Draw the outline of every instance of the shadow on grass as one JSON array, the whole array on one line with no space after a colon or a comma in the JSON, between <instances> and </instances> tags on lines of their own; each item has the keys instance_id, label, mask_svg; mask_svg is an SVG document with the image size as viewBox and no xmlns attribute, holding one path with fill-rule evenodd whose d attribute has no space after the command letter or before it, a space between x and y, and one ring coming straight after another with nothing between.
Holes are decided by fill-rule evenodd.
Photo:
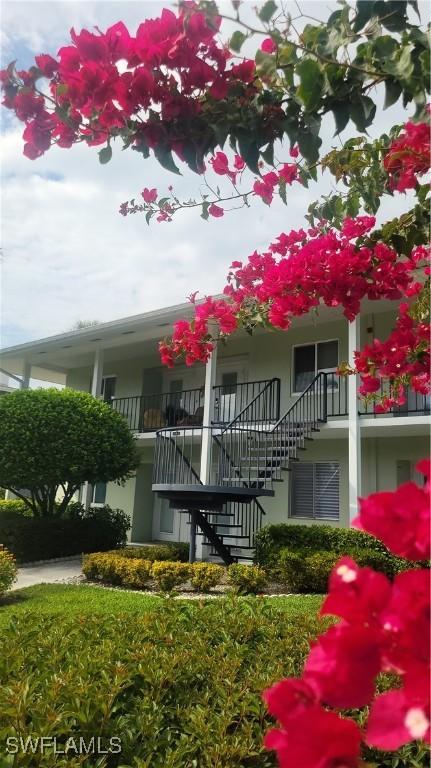
<instances>
[{"instance_id":1,"label":"shadow on grass","mask_svg":"<svg viewBox=\"0 0 431 768\"><path fill-rule=\"evenodd\" d=\"M24 595L18 591L11 593L7 595L0 596L0 608L5 607L9 607L28 601L30 598L30 596Z\"/></svg>"}]
</instances>

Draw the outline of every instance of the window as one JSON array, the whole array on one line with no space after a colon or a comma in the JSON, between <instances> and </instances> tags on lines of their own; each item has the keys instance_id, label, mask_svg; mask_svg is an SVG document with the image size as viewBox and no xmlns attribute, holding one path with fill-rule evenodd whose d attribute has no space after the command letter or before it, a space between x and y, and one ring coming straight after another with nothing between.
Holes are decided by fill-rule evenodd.
<instances>
[{"instance_id":1,"label":"window","mask_svg":"<svg viewBox=\"0 0 431 768\"><path fill-rule=\"evenodd\" d=\"M334 375L328 378L328 386L333 389L338 389L338 380L335 374L336 369L338 365L338 340L327 341L297 346L293 347L293 391L299 393L303 391L312 381L315 376L320 372L324 372L333 373Z\"/></svg>"},{"instance_id":2,"label":"window","mask_svg":"<svg viewBox=\"0 0 431 768\"><path fill-rule=\"evenodd\" d=\"M220 411L219 420L224 423L228 423L234 419L236 414L237 388L238 375L236 371L222 373L222 383L220 391Z\"/></svg>"},{"instance_id":3,"label":"window","mask_svg":"<svg viewBox=\"0 0 431 768\"><path fill-rule=\"evenodd\" d=\"M318 520L339 520L339 484L340 470L338 462L320 462L316 463L300 462L293 464L291 478L290 512L289 517L294 518L304 518Z\"/></svg>"},{"instance_id":4,"label":"window","mask_svg":"<svg viewBox=\"0 0 431 768\"><path fill-rule=\"evenodd\" d=\"M98 482L93 486L92 505L97 506L104 506L106 499L106 494L107 486L106 482Z\"/></svg>"},{"instance_id":5,"label":"window","mask_svg":"<svg viewBox=\"0 0 431 768\"><path fill-rule=\"evenodd\" d=\"M101 392L104 402L111 403L115 395L116 383L116 376L106 376L108 377L103 377L102 382Z\"/></svg>"}]
</instances>

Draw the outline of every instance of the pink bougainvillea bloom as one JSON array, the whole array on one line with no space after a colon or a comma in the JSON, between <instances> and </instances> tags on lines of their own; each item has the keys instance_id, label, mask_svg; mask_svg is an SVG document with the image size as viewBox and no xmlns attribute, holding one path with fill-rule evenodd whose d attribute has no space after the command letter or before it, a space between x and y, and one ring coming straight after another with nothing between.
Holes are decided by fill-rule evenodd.
<instances>
[{"instance_id":1,"label":"pink bougainvillea bloom","mask_svg":"<svg viewBox=\"0 0 431 768\"><path fill-rule=\"evenodd\" d=\"M367 725L366 736L366 743L371 746L387 750L397 750L403 745L415 740L430 740L430 714L429 701L424 701L422 697L409 696L405 689L400 689L387 692L377 697L372 705Z\"/></svg>"},{"instance_id":2,"label":"pink bougainvillea bloom","mask_svg":"<svg viewBox=\"0 0 431 768\"><path fill-rule=\"evenodd\" d=\"M293 145L295 146L291 147L289 153L292 158L297 158L299 154L299 150L298 145Z\"/></svg>"},{"instance_id":3,"label":"pink bougainvillea bloom","mask_svg":"<svg viewBox=\"0 0 431 768\"><path fill-rule=\"evenodd\" d=\"M277 46L273 39L269 37L269 38L264 39L261 45L261 50L266 53L268 54L272 54L273 53L277 50Z\"/></svg>"},{"instance_id":4,"label":"pink bougainvillea bloom","mask_svg":"<svg viewBox=\"0 0 431 768\"><path fill-rule=\"evenodd\" d=\"M413 481L402 485L395 492L383 492L372 494L365 499L360 499L360 513L356 521L362 529L382 540L387 547L395 554L411 560L421 560L428 559L430 555L429 525L430 521L430 499L428 491L418 487Z\"/></svg>"},{"instance_id":5,"label":"pink bougainvillea bloom","mask_svg":"<svg viewBox=\"0 0 431 768\"><path fill-rule=\"evenodd\" d=\"M245 162L241 156L237 154L235 154L234 161L234 168L238 171L242 171L245 167Z\"/></svg>"},{"instance_id":6,"label":"pink bougainvillea bloom","mask_svg":"<svg viewBox=\"0 0 431 768\"><path fill-rule=\"evenodd\" d=\"M359 216L354 219L347 217L344 221L342 227L342 234L348 238L354 238L362 236L372 230L375 225L375 217L371 216Z\"/></svg>"},{"instance_id":7,"label":"pink bougainvillea bloom","mask_svg":"<svg viewBox=\"0 0 431 768\"><path fill-rule=\"evenodd\" d=\"M208 213L212 216L216 218L219 218L224 216L224 212L223 208L222 208L214 203L210 205L208 209Z\"/></svg>"},{"instance_id":8,"label":"pink bougainvillea bloom","mask_svg":"<svg viewBox=\"0 0 431 768\"><path fill-rule=\"evenodd\" d=\"M58 69L59 65L57 61L49 54L42 54L35 57L36 64L41 71L44 76L49 78L53 76Z\"/></svg>"},{"instance_id":9,"label":"pink bougainvillea bloom","mask_svg":"<svg viewBox=\"0 0 431 768\"><path fill-rule=\"evenodd\" d=\"M295 163L289 164L285 163L279 172L279 177L284 180L286 184L290 184L297 179L298 175L298 169Z\"/></svg>"},{"instance_id":10,"label":"pink bougainvillea bloom","mask_svg":"<svg viewBox=\"0 0 431 768\"><path fill-rule=\"evenodd\" d=\"M358 625L339 624L320 636L316 643L312 648L304 667L304 679L315 691L318 698L327 705L342 708L361 707L369 703L373 695L375 687L375 679L380 669L380 633L376 630Z\"/></svg>"},{"instance_id":11,"label":"pink bougainvillea bloom","mask_svg":"<svg viewBox=\"0 0 431 768\"><path fill-rule=\"evenodd\" d=\"M212 165L214 172L220 175L227 175L229 171L228 159L225 153L221 152L217 152L214 157L210 160L210 164Z\"/></svg>"},{"instance_id":12,"label":"pink bougainvillea bloom","mask_svg":"<svg viewBox=\"0 0 431 768\"><path fill-rule=\"evenodd\" d=\"M321 608L321 615L329 614L336 615L351 623L369 624L373 622L377 622L391 595L391 585L386 576L369 568L360 568L351 557L345 556L338 561L331 573L329 583L329 592Z\"/></svg>"},{"instance_id":13,"label":"pink bougainvillea bloom","mask_svg":"<svg viewBox=\"0 0 431 768\"><path fill-rule=\"evenodd\" d=\"M289 728L285 730L272 729L267 734L264 742L267 749L276 750L280 768L357 768L359 759L361 735L359 727L353 721L342 718L337 714L315 706L303 715L292 719Z\"/></svg>"},{"instance_id":14,"label":"pink bougainvillea bloom","mask_svg":"<svg viewBox=\"0 0 431 768\"><path fill-rule=\"evenodd\" d=\"M269 713L281 723L286 728L292 717L295 717L302 714L310 708L318 703L314 690L303 680L292 678L282 680L263 692L262 696L267 705Z\"/></svg>"},{"instance_id":15,"label":"pink bougainvillea bloom","mask_svg":"<svg viewBox=\"0 0 431 768\"><path fill-rule=\"evenodd\" d=\"M157 199L157 194L158 196L157 189L155 188L144 188L141 194L145 202L149 204L154 203Z\"/></svg>"}]
</instances>

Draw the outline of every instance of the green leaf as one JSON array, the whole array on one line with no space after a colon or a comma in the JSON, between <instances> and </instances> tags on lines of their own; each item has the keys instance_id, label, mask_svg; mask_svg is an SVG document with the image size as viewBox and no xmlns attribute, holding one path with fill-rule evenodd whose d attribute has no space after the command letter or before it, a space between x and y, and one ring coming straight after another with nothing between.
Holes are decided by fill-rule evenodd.
<instances>
[{"instance_id":1,"label":"green leaf","mask_svg":"<svg viewBox=\"0 0 431 768\"><path fill-rule=\"evenodd\" d=\"M359 96L350 106L350 116L359 131L364 131L372 124L376 111L376 106L372 100L366 96Z\"/></svg>"},{"instance_id":2,"label":"green leaf","mask_svg":"<svg viewBox=\"0 0 431 768\"><path fill-rule=\"evenodd\" d=\"M98 151L99 161L102 164L106 164L111 160L112 156L112 149L110 145L109 145Z\"/></svg>"},{"instance_id":3,"label":"green leaf","mask_svg":"<svg viewBox=\"0 0 431 768\"><path fill-rule=\"evenodd\" d=\"M392 80L385 80L385 93L384 110L395 104L401 94L402 89L398 81Z\"/></svg>"},{"instance_id":4,"label":"green leaf","mask_svg":"<svg viewBox=\"0 0 431 768\"><path fill-rule=\"evenodd\" d=\"M207 220L209 219L209 215L208 210L210 206L210 203L206 202L205 201L202 205L202 209L201 218L205 219L203 220Z\"/></svg>"},{"instance_id":5,"label":"green leaf","mask_svg":"<svg viewBox=\"0 0 431 768\"><path fill-rule=\"evenodd\" d=\"M230 39L228 44L230 49L235 52L239 53L243 44L247 38L247 35L240 31L241 30L236 30Z\"/></svg>"},{"instance_id":6,"label":"green leaf","mask_svg":"<svg viewBox=\"0 0 431 768\"><path fill-rule=\"evenodd\" d=\"M276 59L274 55L267 54L259 49L256 53L255 58L256 66L256 70L259 75L268 78L273 77L277 73L276 64Z\"/></svg>"},{"instance_id":7,"label":"green leaf","mask_svg":"<svg viewBox=\"0 0 431 768\"><path fill-rule=\"evenodd\" d=\"M320 136L314 136L312 133L300 130L298 134L298 144L301 155L306 159L308 163L315 163L319 157L319 149L322 143Z\"/></svg>"},{"instance_id":8,"label":"green leaf","mask_svg":"<svg viewBox=\"0 0 431 768\"><path fill-rule=\"evenodd\" d=\"M259 148L253 136L247 133L238 136L238 143L239 153L249 168L251 170L255 173L259 173L258 160L259 162L260 153Z\"/></svg>"},{"instance_id":9,"label":"green leaf","mask_svg":"<svg viewBox=\"0 0 431 768\"><path fill-rule=\"evenodd\" d=\"M160 145L154 149L155 156L163 168L179 175L181 175L181 173L175 164L172 155L171 151L164 146Z\"/></svg>"},{"instance_id":10,"label":"green leaf","mask_svg":"<svg viewBox=\"0 0 431 768\"><path fill-rule=\"evenodd\" d=\"M280 179L279 186L279 194L281 199L285 205L287 205L286 188L286 182L282 179Z\"/></svg>"},{"instance_id":11,"label":"green leaf","mask_svg":"<svg viewBox=\"0 0 431 768\"><path fill-rule=\"evenodd\" d=\"M152 212L151 210L146 213L145 217L147 225L151 224L150 223L150 221L153 215L153 210Z\"/></svg>"},{"instance_id":12,"label":"green leaf","mask_svg":"<svg viewBox=\"0 0 431 768\"><path fill-rule=\"evenodd\" d=\"M267 0L260 10L258 12L258 16L263 23L268 23L276 11L277 9L277 4L272 0Z\"/></svg>"},{"instance_id":13,"label":"green leaf","mask_svg":"<svg viewBox=\"0 0 431 768\"><path fill-rule=\"evenodd\" d=\"M323 74L319 65L315 60L309 59L302 59L296 66L296 73L300 79L300 84L297 90L297 94L307 110L312 111L316 109L320 103L322 95L324 81Z\"/></svg>"},{"instance_id":14,"label":"green leaf","mask_svg":"<svg viewBox=\"0 0 431 768\"><path fill-rule=\"evenodd\" d=\"M340 134L344 129L349 121L350 117L350 111L349 104L345 102L341 102L332 106L332 111L334 115L336 130L334 135Z\"/></svg>"},{"instance_id":15,"label":"green leaf","mask_svg":"<svg viewBox=\"0 0 431 768\"><path fill-rule=\"evenodd\" d=\"M373 17L374 13L375 0L362 0L359 2L357 2L357 14L353 24L353 30L356 32L362 29L370 20Z\"/></svg>"},{"instance_id":16,"label":"green leaf","mask_svg":"<svg viewBox=\"0 0 431 768\"><path fill-rule=\"evenodd\" d=\"M260 152L261 156L265 161L268 165L274 165L274 148L273 143L269 143L267 148L263 151Z\"/></svg>"}]
</instances>

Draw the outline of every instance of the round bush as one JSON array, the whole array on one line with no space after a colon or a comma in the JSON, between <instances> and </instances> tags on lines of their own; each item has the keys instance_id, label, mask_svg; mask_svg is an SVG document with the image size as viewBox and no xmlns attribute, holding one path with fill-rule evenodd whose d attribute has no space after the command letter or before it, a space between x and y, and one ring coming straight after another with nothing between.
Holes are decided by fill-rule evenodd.
<instances>
[{"instance_id":1,"label":"round bush","mask_svg":"<svg viewBox=\"0 0 431 768\"><path fill-rule=\"evenodd\" d=\"M229 566L227 570L227 576L228 582L234 589L237 594L256 594L262 591L267 582L267 576L264 570L257 566L241 564L236 563Z\"/></svg>"},{"instance_id":2,"label":"round bush","mask_svg":"<svg viewBox=\"0 0 431 768\"><path fill-rule=\"evenodd\" d=\"M16 561L12 554L0 544L0 597L10 588L16 579L17 573Z\"/></svg>"},{"instance_id":3,"label":"round bush","mask_svg":"<svg viewBox=\"0 0 431 768\"><path fill-rule=\"evenodd\" d=\"M197 591L205 593L210 592L211 588L216 587L221 581L226 570L221 566L213 563L197 562L192 564L191 569L192 570L191 581L192 588Z\"/></svg>"},{"instance_id":4,"label":"round bush","mask_svg":"<svg viewBox=\"0 0 431 768\"><path fill-rule=\"evenodd\" d=\"M151 575L161 591L166 592L170 592L181 585L188 581L191 576L192 570L189 564L177 562L160 561L156 561L152 564Z\"/></svg>"}]
</instances>

